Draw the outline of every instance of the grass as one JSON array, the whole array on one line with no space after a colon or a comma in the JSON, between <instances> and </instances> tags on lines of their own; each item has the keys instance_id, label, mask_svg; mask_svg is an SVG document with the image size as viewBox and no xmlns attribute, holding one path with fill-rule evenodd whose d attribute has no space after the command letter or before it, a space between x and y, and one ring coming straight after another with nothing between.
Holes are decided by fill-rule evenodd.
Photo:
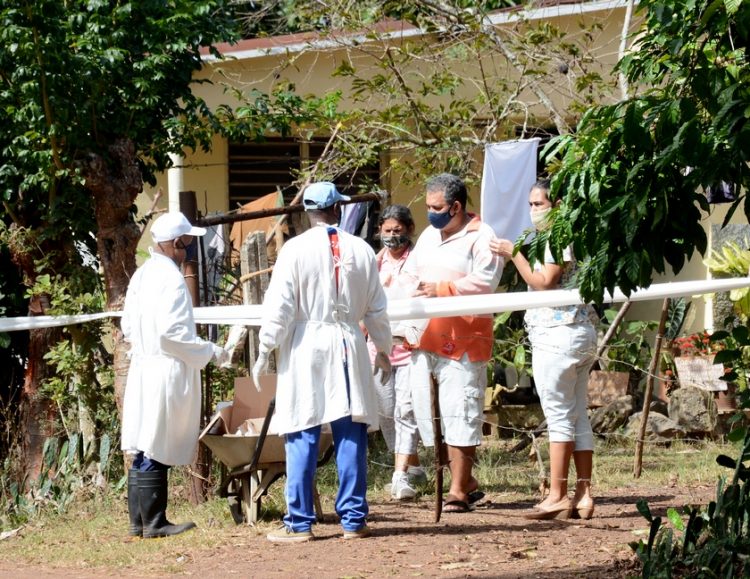
<instances>
[{"instance_id":1,"label":"grass","mask_svg":"<svg viewBox=\"0 0 750 579\"><path fill-rule=\"evenodd\" d=\"M94 569L115 573L136 570L143 574L178 574L195 554L209 554L228 547L251 549L263 548L256 539L277 525L284 511L283 484L279 481L263 501L264 519L256 527L236 526L231 517L226 500L214 498L196 507L183 500L175 499L170 501L169 516L174 523L194 519L199 528L166 541L130 541L126 540L127 508L124 493L99 494L79 500L64 514L43 514L28 524L14 537L0 541L0 562L7 564L18 563L83 570ZM643 471L641 479L633 479L634 443L626 441L598 442L595 458L594 487L597 493L606 494L608 490L630 487L638 494L637 488L662 487L677 477L680 485L714 485L719 477L729 473L717 465L714 458L721 453L735 455L737 450L731 445L710 441L673 443L670 448L649 444L644 450ZM539 470L534 458L530 460L527 452L512 454L508 450L518 441L487 439L479 454L475 473L483 489L490 494L495 502L530 500L538 496ZM392 460L378 436L373 442L369 458L369 496L376 511L378 502L390 500L386 488L392 473ZM336 489L335 467L332 461L318 471L318 483L325 513L332 513ZM172 483L173 495L179 495L182 473L177 469ZM421 453L423 464L432 465L431 448Z\"/></svg>"}]
</instances>

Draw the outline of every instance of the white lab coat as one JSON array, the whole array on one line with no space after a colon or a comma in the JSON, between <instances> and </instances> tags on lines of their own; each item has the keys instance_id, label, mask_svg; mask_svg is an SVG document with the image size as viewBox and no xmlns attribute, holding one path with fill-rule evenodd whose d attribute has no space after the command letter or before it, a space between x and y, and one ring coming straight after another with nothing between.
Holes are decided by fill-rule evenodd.
<instances>
[{"instance_id":1,"label":"white lab coat","mask_svg":"<svg viewBox=\"0 0 750 579\"><path fill-rule=\"evenodd\" d=\"M194 458L197 447L200 424L201 390L200 371L212 358L219 347L197 336L191 299L180 270L172 260L160 254L152 253L151 258L134 273L128 288L121 324L125 339L132 344L129 353L131 359L124 399L121 449L125 451L142 451L148 457L168 465L190 464Z\"/></svg>"},{"instance_id":2,"label":"white lab coat","mask_svg":"<svg viewBox=\"0 0 750 579\"><path fill-rule=\"evenodd\" d=\"M378 426L377 404L371 365L364 334L358 323L363 320L370 337L380 351L391 352L391 337L385 293L380 283L374 252L363 240L338 229L340 258L339 287L337 291L330 241L326 226L316 226L286 243L279 254L263 304L263 320L259 335L260 343L270 351L278 347L277 364L276 423L280 433L296 432L350 415L353 421L367 423L372 429ZM344 363L346 358L351 391L347 397Z\"/></svg>"}]
</instances>

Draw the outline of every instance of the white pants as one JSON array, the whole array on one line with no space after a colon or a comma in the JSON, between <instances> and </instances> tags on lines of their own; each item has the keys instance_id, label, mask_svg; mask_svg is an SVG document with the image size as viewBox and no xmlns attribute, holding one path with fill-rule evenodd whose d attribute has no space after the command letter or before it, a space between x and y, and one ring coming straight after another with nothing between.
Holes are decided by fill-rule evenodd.
<instances>
[{"instance_id":1,"label":"white pants","mask_svg":"<svg viewBox=\"0 0 750 579\"><path fill-rule=\"evenodd\" d=\"M381 371L377 370L375 378L380 417L380 427L388 449L392 452L407 455L416 454L418 449L419 434L415 417L410 376L410 362L404 365L393 366L390 379L384 385L381 381Z\"/></svg>"},{"instance_id":2,"label":"white pants","mask_svg":"<svg viewBox=\"0 0 750 579\"><path fill-rule=\"evenodd\" d=\"M529 337L532 348L532 365L534 380L547 423L550 442L575 442L575 451L594 450L593 435L587 412L588 400L587 393L589 372L595 358L597 340L595 328L589 324L570 324L551 327L530 326Z\"/></svg>"},{"instance_id":3,"label":"white pants","mask_svg":"<svg viewBox=\"0 0 750 579\"><path fill-rule=\"evenodd\" d=\"M460 447L477 446L481 443L485 392L487 381L486 362L471 362L465 354L461 360L454 360L428 352L417 350L412 353L411 379L415 414L419 431L425 446L434 446L434 436L432 427L430 390L431 386L431 375L434 375L439 385L439 400L444 440L447 445Z\"/></svg>"}]
</instances>

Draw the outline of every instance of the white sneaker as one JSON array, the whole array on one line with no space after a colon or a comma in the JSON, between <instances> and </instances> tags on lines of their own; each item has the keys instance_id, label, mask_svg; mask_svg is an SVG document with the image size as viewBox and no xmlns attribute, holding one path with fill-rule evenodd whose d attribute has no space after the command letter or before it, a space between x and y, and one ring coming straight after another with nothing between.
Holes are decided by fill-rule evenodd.
<instances>
[{"instance_id":1,"label":"white sneaker","mask_svg":"<svg viewBox=\"0 0 750 579\"><path fill-rule=\"evenodd\" d=\"M392 479L391 490L391 496L396 499L401 500L408 499L412 499L416 497L416 490L411 486L408 474L401 471L394 471Z\"/></svg>"},{"instance_id":2,"label":"white sneaker","mask_svg":"<svg viewBox=\"0 0 750 579\"><path fill-rule=\"evenodd\" d=\"M410 482L410 486L415 487L419 487L426 486L428 481L426 472L422 466L409 466L407 472Z\"/></svg>"}]
</instances>

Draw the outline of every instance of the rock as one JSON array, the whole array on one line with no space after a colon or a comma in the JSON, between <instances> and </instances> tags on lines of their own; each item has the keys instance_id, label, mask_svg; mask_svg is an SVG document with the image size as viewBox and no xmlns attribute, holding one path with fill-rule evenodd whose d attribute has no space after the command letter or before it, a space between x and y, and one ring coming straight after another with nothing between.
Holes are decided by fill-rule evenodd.
<instances>
[{"instance_id":1,"label":"rock","mask_svg":"<svg viewBox=\"0 0 750 579\"><path fill-rule=\"evenodd\" d=\"M654 442L668 442L685 436L685 430L668 417L658 413L653 412L649 412L646 430L645 439ZM630 417L626 430L626 434L629 438L638 439L640 433L640 429L642 418L642 412L637 412Z\"/></svg>"},{"instance_id":2,"label":"rock","mask_svg":"<svg viewBox=\"0 0 750 579\"><path fill-rule=\"evenodd\" d=\"M518 435L518 431L524 431L535 430L541 423L545 419L540 404L529 404L527 405L504 405L495 409L497 423L500 427L498 433L501 438L510 438Z\"/></svg>"},{"instance_id":3,"label":"rock","mask_svg":"<svg viewBox=\"0 0 750 579\"><path fill-rule=\"evenodd\" d=\"M633 410L633 398L629 395L625 395L617 398L605 406L596 409L592 414L590 419L593 431L598 434L613 433L626 423Z\"/></svg>"},{"instance_id":4,"label":"rock","mask_svg":"<svg viewBox=\"0 0 750 579\"><path fill-rule=\"evenodd\" d=\"M712 434L716 430L718 419L718 411L714 399L713 392L706 391L693 387L681 387L672 393L669 403L669 417L690 435L699 435Z\"/></svg>"},{"instance_id":5,"label":"rock","mask_svg":"<svg viewBox=\"0 0 750 579\"><path fill-rule=\"evenodd\" d=\"M662 400L658 399L653 399L649 407L649 411L658 413L667 416L669 415L668 408L668 404Z\"/></svg>"}]
</instances>

